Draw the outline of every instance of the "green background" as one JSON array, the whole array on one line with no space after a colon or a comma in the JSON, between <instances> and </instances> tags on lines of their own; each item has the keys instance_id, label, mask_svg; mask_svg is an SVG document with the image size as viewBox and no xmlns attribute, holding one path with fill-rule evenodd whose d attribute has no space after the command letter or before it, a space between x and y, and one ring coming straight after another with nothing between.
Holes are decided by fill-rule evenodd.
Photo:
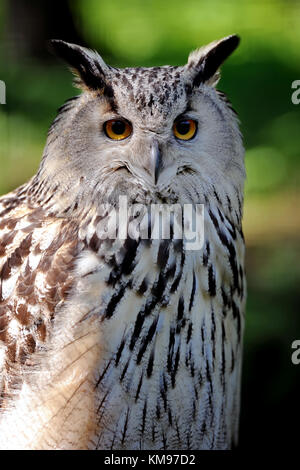
<instances>
[{"instance_id":1,"label":"green background","mask_svg":"<svg viewBox=\"0 0 300 470\"><path fill-rule=\"evenodd\" d=\"M271 0L267 1L181 0L79 0L69 2L75 24L86 44L100 52L109 64L119 66L184 64L190 51L208 42L232 33L241 35L241 45L224 66L218 88L227 93L239 114L246 150L247 180L246 184L244 228L247 245L248 301L245 340L240 448L284 444L291 446L296 442L294 426L299 418L300 367L291 363L291 342L300 338L299 293L300 266L299 231L300 227L299 200L300 153L299 148L300 108L291 102L292 82L300 78L300 2L295 0ZM57 109L65 100L79 92L72 88L70 73L52 59L40 61L33 57L10 54L13 45L7 30L8 2L0 1L0 79L5 80L7 87L7 104L0 107L0 194L15 188L31 176L37 169L45 141L47 129Z\"/></svg>"}]
</instances>

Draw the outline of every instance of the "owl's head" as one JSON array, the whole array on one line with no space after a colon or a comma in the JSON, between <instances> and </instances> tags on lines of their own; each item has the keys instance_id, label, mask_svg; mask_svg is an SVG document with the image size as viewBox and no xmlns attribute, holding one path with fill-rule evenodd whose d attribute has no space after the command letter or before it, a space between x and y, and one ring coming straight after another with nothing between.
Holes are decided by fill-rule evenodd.
<instances>
[{"instance_id":1,"label":"owl's head","mask_svg":"<svg viewBox=\"0 0 300 470\"><path fill-rule=\"evenodd\" d=\"M219 77L219 67L239 44L239 37L232 35L192 52L185 66L165 66L150 68L133 68L117 69L106 64L98 53L76 45L57 40L51 42L54 52L68 63L77 76L76 83L82 90L82 94L66 103L61 109L50 129L46 149L39 173L72 197L89 194L95 197L120 192L146 194L152 197L179 197L196 202L201 202L216 192L229 194L235 191L242 192L244 177L243 147L236 117L225 97L214 89Z\"/></svg>"}]
</instances>

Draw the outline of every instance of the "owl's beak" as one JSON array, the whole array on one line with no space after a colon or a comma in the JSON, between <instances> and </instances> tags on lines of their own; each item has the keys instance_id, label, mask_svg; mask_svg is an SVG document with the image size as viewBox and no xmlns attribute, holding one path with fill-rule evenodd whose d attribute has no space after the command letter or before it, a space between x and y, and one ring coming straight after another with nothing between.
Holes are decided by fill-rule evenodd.
<instances>
[{"instance_id":1,"label":"owl's beak","mask_svg":"<svg viewBox=\"0 0 300 470\"><path fill-rule=\"evenodd\" d=\"M156 185L163 166L162 163L162 155L161 151L157 142L155 141L151 147L149 164L147 166L147 170L150 175L152 178L155 185Z\"/></svg>"},{"instance_id":2,"label":"owl's beak","mask_svg":"<svg viewBox=\"0 0 300 470\"><path fill-rule=\"evenodd\" d=\"M131 173L151 186L157 186L159 180L164 168L162 153L159 143L155 140L152 140L148 148L149 150L146 152L141 153L141 157L140 164L135 166L131 165L130 168Z\"/></svg>"}]
</instances>

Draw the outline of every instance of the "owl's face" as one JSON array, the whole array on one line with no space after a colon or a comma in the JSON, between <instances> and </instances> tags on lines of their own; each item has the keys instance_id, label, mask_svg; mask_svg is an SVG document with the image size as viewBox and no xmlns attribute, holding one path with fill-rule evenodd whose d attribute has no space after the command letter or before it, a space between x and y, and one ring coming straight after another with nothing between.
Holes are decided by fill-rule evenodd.
<instances>
[{"instance_id":1,"label":"owl's face","mask_svg":"<svg viewBox=\"0 0 300 470\"><path fill-rule=\"evenodd\" d=\"M50 131L42 168L49 178L59 180L65 189L74 191L77 186L93 193L111 194L113 188L118 192L139 192L157 197L180 196L187 200L201 201L218 187L230 193L235 188L242 189L244 178L243 148L236 118L223 96L216 91L214 86L218 78L218 67L238 44L237 36L231 36L191 53L187 65L178 67L135 68L117 69L107 66L98 54L60 41L53 42L56 52L66 60L79 75L79 86L84 89L80 97L68 103L59 114Z\"/></svg>"}]
</instances>

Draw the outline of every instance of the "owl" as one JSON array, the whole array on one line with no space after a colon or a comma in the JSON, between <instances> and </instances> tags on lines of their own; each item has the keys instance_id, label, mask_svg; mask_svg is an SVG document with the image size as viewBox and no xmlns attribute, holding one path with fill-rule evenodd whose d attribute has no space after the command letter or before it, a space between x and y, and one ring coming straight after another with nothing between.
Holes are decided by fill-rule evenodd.
<instances>
[{"instance_id":1,"label":"owl","mask_svg":"<svg viewBox=\"0 0 300 470\"><path fill-rule=\"evenodd\" d=\"M83 92L63 105L50 128L40 167L30 181L0 199L0 448L5 449L96 449L165 450L228 449L237 444L240 401L240 381L245 302L244 241L241 224L245 173L243 144L237 117L225 95L216 90L220 66L239 44L239 37L231 35L192 52L186 65L120 69L107 65L97 52L58 40L51 41L54 52L67 63L76 75L76 84ZM149 207L171 205L203 207L203 243L196 249L188 249L188 239L175 234L176 218L171 218L169 236L152 236L152 227L158 222ZM129 218L120 220L120 198L126 198ZM142 219L136 207L147 208ZM115 231L112 215L118 213Z\"/></svg>"}]
</instances>

